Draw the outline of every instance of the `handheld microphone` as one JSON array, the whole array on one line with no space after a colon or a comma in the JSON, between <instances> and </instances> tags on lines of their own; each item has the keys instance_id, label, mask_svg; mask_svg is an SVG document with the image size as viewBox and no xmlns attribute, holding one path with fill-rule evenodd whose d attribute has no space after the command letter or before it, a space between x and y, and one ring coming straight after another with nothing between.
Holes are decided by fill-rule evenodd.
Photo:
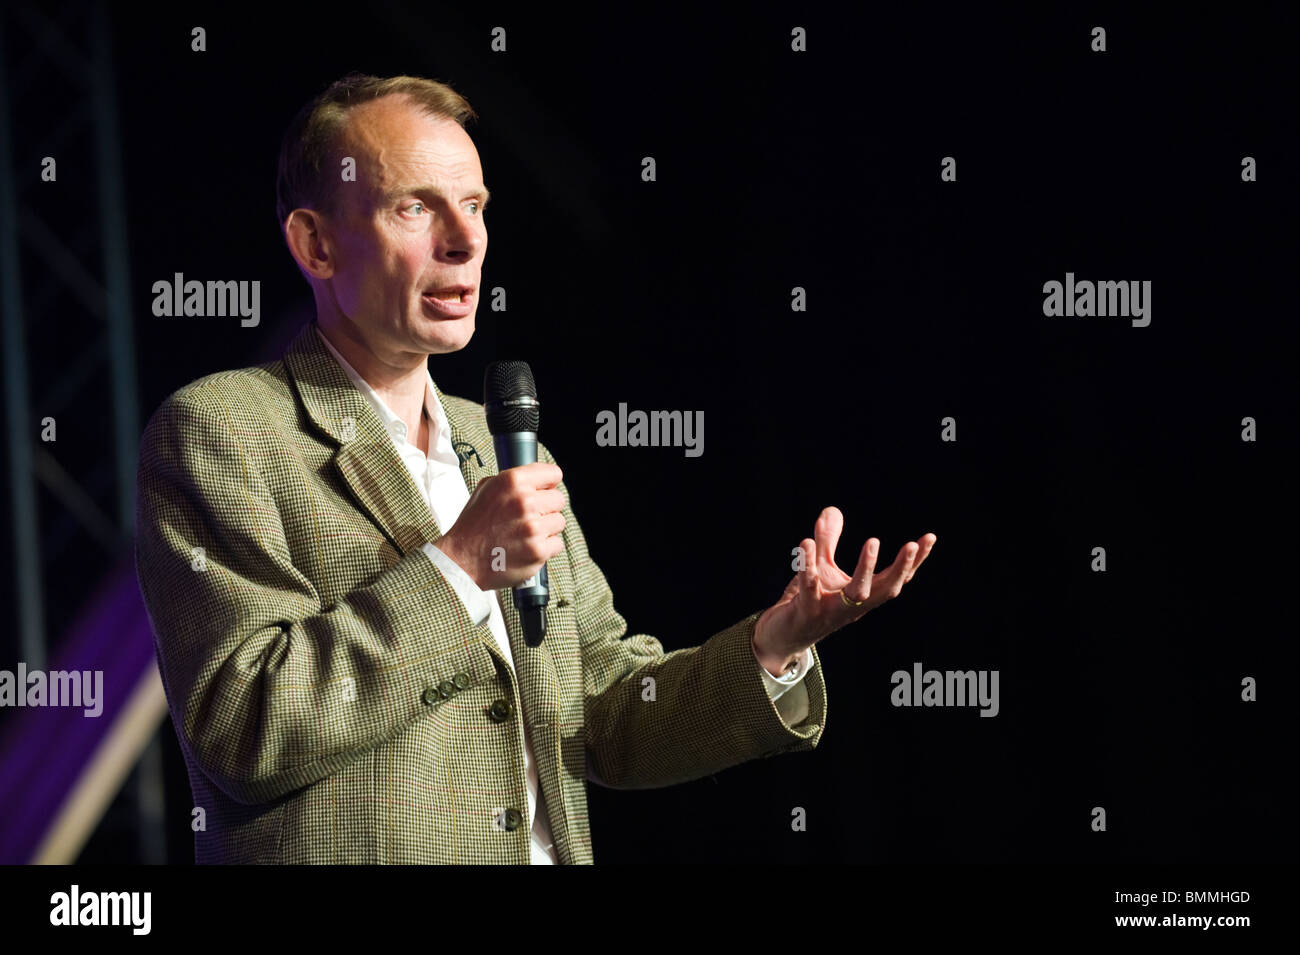
<instances>
[{"instance_id":1,"label":"handheld microphone","mask_svg":"<svg viewBox=\"0 0 1300 955\"><path fill-rule=\"evenodd\" d=\"M486 368L484 378L484 403L488 427L492 436L499 470L537 462L537 435L539 420L539 407L534 379L529 365L525 361L506 360L491 362ZM527 645L534 648L541 644L545 633L545 608L549 601L548 577L544 563L539 572L513 587L514 604L520 615Z\"/></svg>"}]
</instances>

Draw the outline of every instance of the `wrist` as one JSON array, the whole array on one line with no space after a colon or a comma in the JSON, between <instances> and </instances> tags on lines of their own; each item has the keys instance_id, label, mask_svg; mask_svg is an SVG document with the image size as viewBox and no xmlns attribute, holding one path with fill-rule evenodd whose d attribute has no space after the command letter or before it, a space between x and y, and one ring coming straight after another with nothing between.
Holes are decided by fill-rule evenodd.
<instances>
[{"instance_id":1,"label":"wrist","mask_svg":"<svg viewBox=\"0 0 1300 955\"><path fill-rule=\"evenodd\" d=\"M799 655L790 655L786 657L765 657L758 654L756 649L756 655L761 666L774 678L780 678L788 676L793 669L798 665Z\"/></svg>"},{"instance_id":2,"label":"wrist","mask_svg":"<svg viewBox=\"0 0 1300 955\"><path fill-rule=\"evenodd\" d=\"M444 535L431 544L438 549L455 564L482 590L477 577L453 540L448 535Z\"/></svg>"},{"instance_id":3,"label":"wrist","mask_svg":"<svg viewBox=\"0 0 1300 955\"><path fill-rule=\"evenodd\" d=\"M760 665L771 675L776 678L784 677L800 662L801 654L775 651L767 646L766 633L757 624L751 637L751 647Z\"/></svg>"}]
</instances>

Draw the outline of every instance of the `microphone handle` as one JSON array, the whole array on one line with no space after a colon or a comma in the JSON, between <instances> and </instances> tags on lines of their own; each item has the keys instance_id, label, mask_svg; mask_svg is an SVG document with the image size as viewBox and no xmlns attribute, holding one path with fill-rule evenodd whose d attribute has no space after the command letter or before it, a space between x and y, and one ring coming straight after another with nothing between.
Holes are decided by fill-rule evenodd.
<instances>
[{"instance_id":1,"label":"microphone handle","mask_svg":"<svg viewBox=\"0 0 1300 955\"><path fill-rule=\"evenodd\" d=\"M520 614L524 630L526 645L536 647L542 643L546 626L544 609L549 602L549 594L547 570L544 563L539 572L512 588L514 605ZM507 432L493 435L494 448L499 471L537 462L537 432Z\"/></svg>"}]
</instances>

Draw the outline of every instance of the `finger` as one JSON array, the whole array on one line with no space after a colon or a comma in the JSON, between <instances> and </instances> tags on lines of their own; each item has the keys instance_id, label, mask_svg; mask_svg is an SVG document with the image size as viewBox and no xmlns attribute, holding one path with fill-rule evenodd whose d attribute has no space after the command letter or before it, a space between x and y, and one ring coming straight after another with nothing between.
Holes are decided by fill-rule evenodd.
<instances>
[{"instance_id":1,"label":"finger","mask_svg":"<svg viewBox=\"0 0 1300 955\"><path fill-rule=\"evenodd\" d=\"M879 540L871 537L863 546L853 577L844 589L846 598L857 601L866 600L870 595L872 588L874 570L879 550Z\"/></svg>"},{"instance_id":2,"label":"finger","mask_svg":"<svg viewBox=\"0 0 1300 955\"><path fill-rule=\"evenodd\" d=\"M527 480L527 485L535 489L546 489L556 487L561 481L563 477L563 471L556 465L541 461L536 461L526 465L522 465L519 469L528 473L520 475L521 479Z\"/></svg>"},{"instance_id":3,"label":"finger","mask_svg":"<svg viewBox=\"0 0 1300 955\"><path fill-rule=\"evenodd\" d=\"M535 501L538 513L545 514L562 512L566 504L566 500L562 492L558 488L542 489L536 494Z\"/></svg>"},{"instance_id":4,"label":"finger","mask_svg":"<svg viewBox=\"0 0 1300 955\"><path fill-rule=\"evenodd\" d=\"M816 522L814 535L816 539L818 563L834 568L834 553L843 528L843 515L838 508L833 506L824 508Z\"/></svg>"},{"instance_id":5,"label":"finger","mask_svg":"<svg viewBox=\"0 0 1300 955\"><path fill-rule=\"evenodd\" d=\"M910 581L926 558L937 541L937 535L930 533L925 535L916 542L919 548L904 582Z\"/></svg>"},{"instance_id":6,"label":"finger","mask_svg":"<svg viewBox=\"0 0 1300 955\"><path fill-rule=\"evenodd\" d=\"M900 550L895 560L888 570L881 574L874 584L878 596L897 596L907 578L915 555L917 551L913 543L908 541Z\"/></svg>"}]
</instances>

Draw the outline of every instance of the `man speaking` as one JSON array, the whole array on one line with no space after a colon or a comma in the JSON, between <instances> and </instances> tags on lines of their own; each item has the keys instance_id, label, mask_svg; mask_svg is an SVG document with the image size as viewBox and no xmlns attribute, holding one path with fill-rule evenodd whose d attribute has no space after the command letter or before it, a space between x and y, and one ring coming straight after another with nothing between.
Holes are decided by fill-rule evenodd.
<instances>
[{"instance_id":1,"label":"man speaking","mask_svg":"<svg viewBox=\"0 0 1300 955\"><path fill-rule=\"evenodd\" d=\"M843 515L827 507L801 547L795 576L775 606L751 614L698 646L665 654L658 639L628 630L574 515L560 467L541 443L537 462L499 472L482 404L442 393L431 378L427 357L460 351L473 335L487 241L488 188L465 124L476 117L468 103L445 84L418 78L348 76L301 109L283 140L277 184L277 215L290 252L313 290L317 320L300 332L280 361L206 376L174 392L153 415L141 441L136 562L168 702L203 823L194 834L197 863L593 863L585 780L613 788L653 788L699 778L747 760L815 748L826 723L826 690L813 644L898 593L935 544L934 534L904 546L888 570L874 574L877 540L865 543L852 578L833 561ZM529 647L510 591L546 566L550 593L543 643Z\"/></svg>"}]
</instances>

